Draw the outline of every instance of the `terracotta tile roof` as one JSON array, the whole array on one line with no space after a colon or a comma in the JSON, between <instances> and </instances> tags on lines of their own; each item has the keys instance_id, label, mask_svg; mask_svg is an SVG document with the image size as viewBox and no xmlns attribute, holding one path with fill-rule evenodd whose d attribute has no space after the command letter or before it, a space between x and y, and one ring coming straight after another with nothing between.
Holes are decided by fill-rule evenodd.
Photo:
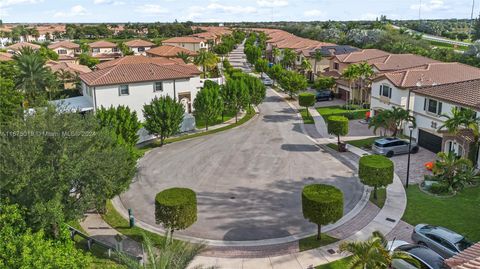
<instances>
[{"instance_id":1,"label":"terracotta tile roof","mask_svg":"<svg viewBox=\"0 0 480 269\"><path fill-rule=\"evenodd\" d=\"M61 41L59 42L53 43L48 46L49 49L54 49L62 47L64 48L71 49L76 49L80 48L80 45L77 44L70 41Z\"/></svg>"},{"instance_id":2,"label":"terracotta tile roof","mask_svg":"<svg viewBox=\"0 0 480 269\"><path fill-rule=\"evenodd\" d=\"M476 269L480 268L480 243L477 243L458 254L446 260L445 261L446 264L453 269Z\"/></svg>"},{"instance_id":3,"label":"terracotta tile roof","mask_svg":"<svg viewBox=\"0 0 480 269\"><path fill-rule=\"evenodd\" d=\"M480 110L480 79L468 81L446 84L435 86L421 87L412 91L420 95L431 97L463 106L471 108L476 110Z\"/></svg>"},{"instance_id":4,"label":"terracotta tile roof","mask_svg":"<svg viewBox=\"0 0 480 269\"><path fill-rule=\"evenodd\" d=\"M150 56L163 57L176 57L178 53L183 52L193 56L197 55L197 53L193 51L187 49L169 45L164 45L154 48L150 49L146 51L146 54Z\"/></svg>"},{"instance_id":5,"label":"terracotta tile roof","mask_svg":"<svg viewBox=\"0 0 480 269\"><path fill-rule=\"evenodd\" d=\"M41 35L49 33L49 34L53 34L55 32L65 32L66 30L66 26L62 24L58 24L56 25L45 25L37 26L35 27Z\"/></svg>"},{"instance_id":6,"label":"terracotta tile roof","mask_svg":"<svg viewBox=\"0 0 480 269\"><path fill-rule=\"evenodd\" d=\"M117 53L100 53L96 54L93 56L92 57L99 59L114 59L122 57L122 54L119 52L115 52Z\"/></svg>"},{"instance_id":7,"label":"terracotta tile roof","mask_svg":"<svg viewBox=\"0 0 480 269\"><path fill-rule=\"evenodd\" d=\"M149 81L154 81L185 78L189 78L197 76L201 73L196 66L178 63L178 61L174 61L164 58L154 58L142 56L128 56L121 59L115 60L110 63L100 64L99 69L93 72L81 75L80 77L88 86L113 85Z\"/></svg>"},{"instance_id":8,"label":"terracotta tile roof","mask_svg":"<svg viewBox=\"0 0 480 269\"><path fill-rule=\"evenodd\" d=\"M374 59L379 58L383 58L390 55L391 54L384 51L376 49L365 49L357 52L354 52L346 54L336 55L335 57L339 62L346 63L356 63L368 61L372 61Z\"/></svg>"},{"instance_id":9,"label":"terracotta tile roof","mask_svg":"<svg viewBox=\"0 0 480 269\"><path fill-rule=\"evenodd\" d=\"M46 65L54 72L56 72L62 70L67 71L71 73L75 73L82 74L92 72L92 70L86 66L73 63L59 62L50 62Z\"/></svg>"},{"instance_id":10,"label":"terracotta tile roof","mask_svg":"<svg viewBox=\"0 0 480 269\"><path fill-rule=\"evenodd\" d=\"M405 88L416 87L418 82L423 86L439 85L479 79L480 79L480 69L467 65L454 62L452 63L432 63L416 68L382 74L373 80L377 81L385 78L391 81L396 87Z\"/></svg>"},{"instance_id":11,"label":"terracotta tile roof","mask_svg":"<svg viewBox=\"0 0 480 269\"><path fill-rule=\"evenodd\" d=\"M151 47L155 45L155 44L149 41L144 40L140 39L134 39L136 40L132 40L124 43L129 47Z\"/></svg>"},{"instance_id":12,"label":"terracotta tile roof","mask_svg":"<svg viewBox=\"0 0 480 269\"><path fill-rule=\"evenodd\" d=\"M101 40L99 41L98 41L88 44L90 48L114 48L118 46L114 43L107 41Z\"/></svg>"},{"instance_id":13,"label":"terracotta tile roof","mask_svg":"<svg viewBox=\"0 0 480 269\"><path fill-rule=\"evenodd\" d=\"M41 49L39 48L42 46L35 44L34 44L27 42L21 42L10 45L6 48L8 48L12 50L17 51L24 47L29 47L35 50Z\"/></svg>"},{"instance_id":14,"label":"terracotta tile roof","mask_svg":"<svg viewBox=\"0 0 480 269\"><path fill-rule=\"evenodd\" d=\"M337 79L341 77L341 74L336 70L326 70L326 71L321 73L322 77L323 76L333 77Z\"/></svg>"},{"instance_id":15,"label":"terracotta tile roof","mask_svg":"<svg viewBox=\"0 0 480 269\"><path fill-rule=\"evenodd\" d=\"M168 43L198 43L205 42L205 39L192 36L185 36L183 37L175 37L162 41L163 44Z\"/></svg>"},{"instance_id":16,"label":"terracotta tile roof","mask_svg":"<svg viewBox=\"0 0 480 269\"><path fill-rule=\"evenodd\" d=\"M0 62L3 61L11 61L13 60L12 56L13 58L13 55L9 53L6 53L0 52Z\"/></svg>"},{"instance_id":17,"label":"terracotta tile roof","mask_svg":"<svg viewBox=\"0 0 480 269\"><path fill-rule=\"evenodd\" d=\"M367 62L371 64L381 72L395 71L417 67L432 63L439 63L439 61L413 54L391 54L386 56L369 60Z\"/></svg>"},{"instance_id":18,"label":"terracotta tile roof","mask_svg":"<svg viewBox=\"0 0 480 269\"><path fill-rule=\"evenodd\" d=\"M59 55L59 56L58 60L62 60L65 61L70 60L74 60L77 58L67 55Z\"/></svg>"}]
</instances>

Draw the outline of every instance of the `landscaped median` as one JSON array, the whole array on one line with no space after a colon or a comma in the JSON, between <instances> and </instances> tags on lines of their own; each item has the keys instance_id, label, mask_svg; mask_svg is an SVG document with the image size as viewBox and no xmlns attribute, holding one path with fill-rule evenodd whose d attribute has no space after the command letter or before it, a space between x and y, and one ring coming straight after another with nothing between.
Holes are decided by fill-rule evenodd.
<instances>
[{"instance_id":1,"label":"landscaped median","mask_svg":"<svg viewBox=\"0 0 480 269\"><path fill-rule=\"evenodd\" d=\"M321 116L325 119L328 119L328 117L333 116L343 116L349 119L349 120L360 119L365 119L366 115L366 113L370 110L368 109L364 109L359 106L355 105L347 106L349 105L345 105L341 106L335 106L323 107L317 108L317 110Z\"/></svg>"}]
</instances>

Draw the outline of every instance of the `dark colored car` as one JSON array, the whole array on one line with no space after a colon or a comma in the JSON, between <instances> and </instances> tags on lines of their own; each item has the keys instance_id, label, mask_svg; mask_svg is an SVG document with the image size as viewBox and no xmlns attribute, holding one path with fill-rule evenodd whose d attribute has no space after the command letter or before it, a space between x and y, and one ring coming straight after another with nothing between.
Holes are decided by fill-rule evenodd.
<instances>
[{"instance_id":1,"label":"dark colored car","mask_svg":"<svg viewBox=\"0 0 480 269\"><path fill-rule=\"evenodd\" d=\"M473 244L463 236L457 233L445 228L431 225L424 224L420 224L416 226L412 235L412 239L415 243L429 247L440 255L445 258L449 258L455 255L464 250Z\"/></svg>"},{"instance_id":2,"label":"dark colored car","mask_svg":"<svg viewBox=\"0 0 480 269\"><path fill-rule=\"evenodd\" d=\"M424 246L413 244L406 244L396 248L395 251L402 251L408 253L409 255L420 263L421 269L446 269L450 268L444 263L444 258L432 250ZM407 261L398 259L394 259L392 263L393 268L398 269L413 269L418 268Z\"/></svg>"},{"instance_id":3,"label":"dark colored car","mask_svg":"<svg viewBox=\"0 0 480 269\"><path fill-rule=\"evenodd\" d=\"M332 91L328 90L318 90L316 94L316 101L329 101L334 99L334 93Z\"/></svg>"}]
</instances>

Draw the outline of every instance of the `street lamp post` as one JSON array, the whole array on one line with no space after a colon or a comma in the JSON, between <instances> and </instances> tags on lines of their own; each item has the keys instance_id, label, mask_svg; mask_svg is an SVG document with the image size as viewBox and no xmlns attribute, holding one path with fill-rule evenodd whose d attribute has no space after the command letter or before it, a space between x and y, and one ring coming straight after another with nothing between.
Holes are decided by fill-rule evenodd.
<instances>
[{"instance_id":1,"label":"street lamp post","mask_svg":"<svg viewBox=\"0 0 480 269\"><path fill-rule=\"evenodd\" d=\"M409 132L410 130L409 137L409 142L408 153L407 170L406 181L405 188L409 189L408 188L409 184L410 168L411 150L412 139L412 135L414 127L414 126L410 124L409 127Z\"/></svg>"}]
</instances>

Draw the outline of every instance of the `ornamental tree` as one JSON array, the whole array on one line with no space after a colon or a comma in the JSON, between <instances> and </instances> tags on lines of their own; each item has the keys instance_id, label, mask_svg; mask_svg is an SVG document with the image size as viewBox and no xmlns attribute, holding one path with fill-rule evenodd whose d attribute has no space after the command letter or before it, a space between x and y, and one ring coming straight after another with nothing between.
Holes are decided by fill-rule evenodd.
<instances>
[{"instance_id":1,"label":"ornamental tree","mask_svg":"<svg viewBox=\"0 0 480 269\"><path fill-rule=\"evenodd\" d=\"M321 184L312 184L304 187L302 193L302 209L304 218L317 225L318 231L317 236L317 240L321 240L321 225L326 225L338 221L343 215L343 195L342 191L333 186Z\"/></svg>"},{"instance_id":2,"label":"ornamental tree","mask_svg":"<svg viewBox=\"0 0 480 269\"><path fill-rule=\"evenodd\" d=\"M209 123L215 120L222 112L223 106L223 102L220 94L220 90L218 84L212 84L208 83L210 84L205 84L205 87L198 92L193 104L195 110L194 115L205 121L206 130L208 130Z\"/></svg>"},{"instance_id":3,"label":"ornamental tree","mask_svg":"<svg viewBox=\"0 0 480 269\"><path fill-rule=\"evenodd\" d=\"M184 106L180 103L174 100L169 96L165 96L167 97L162 97L153 99L151 103L144 106L143 110L145 121L144 125L146 130L151 134L155 135L160 138L161 146L164 145L165 139L179 132L183 119L185 113Z\"/></svg>"},{"instance_id":4,"label":"ornamental tree","mask_svg":"<svg viewBox=\"0 0 480 269\"><path fill-rule=\"evenodd\" d=\"M344 136L348 134L349 130L349 119L343 116L330 116L327 121L328 123L327 129L329 134L336 135L338 140L338 144L341 144L340 137L340 136Z\"/></svg>"},{"instance_id":5,"label":"ornamental tree","mask_svg":"<svg viewBox=\"0 0 480 269\"><path fill-rule=\"evenodd\" d=\"M224 100L226 108L230 109L231 111L235 112L235 119L238 123L238 114L241 109L247 109L250 103L250 99L249 90L245 83L242 79L229 79L226 83L222 88L222 96Z\"/></svg>"},{"instance_id":6,"label":"ornamental tree","mask_svg":"<svg viewBox=\"0 0 480 269\"><path fill-rule=\"evenodd\" d=\"M302 75L294 71L287 71L282 75L284 76L280 79L280 83L283 89L289 94L290 98L293 98L294 94L298 92L306 90L308 83L305 77L305 76Z\"/></svg>"},{"instance_id":7,"label":"ornamental tree","mask_svg":"<svg viewBox=\"0 0 480 269\"><path fill-rule=\"evenodd\" d=\"M173 233L176 230L181 230L187 228L197 221L197 201L195 192L193 190L185 188L171 188L158 193L155 198L155 217L156 223L162 225Z\"/></svg>"},{"instance_id":8,"label":"ornamental tree","mask_svg":"<svg viewBox=\"0 0 480 269\"><path fill-rule=\"evenodd\" d=\"M248 103L255 105L259 105L264 99L266 95L266 88L265 86L259 78L246 74L240 78L245 82L249 92L250 102Z\"/></svg>"},{"instance_id":9,"label":"ornamental tree","mask_svg":"<svg viewBox=\"0 0 480 269\"><path fill-rule=\"evenodd\" d=\"M111 106L110 108L101 107L95 114L100 123L101 126L112 130L121 141L129 145L133 146L137 144L139 137L138 132L142 126L138 120L137 115L135 111L131 111L128 106L121 106L115 107Z\"/></svg>"},{"instance_id":10,"label":"ornamental tree","mask_svg":"<svg viewBox=\"0 0 480 269\"><path fill-rule=\"evenodd\" d=\"M309 114L308 107L313 106L315 103L315 95L311 93L306 92L304 93L299 94L299 100L298 98L299 105L305 107L307 112L307 116Z\"/></svg>"},{"instance_id":11,"label":"ornamental tree","mask_svg":"<svg viewBox=\"0 0 480 269\"><path fill-rule=\"evenodd\" d=\"M388 158L384 156L380 155L369 155L365 156L362 156L359 161L359 177L362 183L366 185L370 186L374 188L374 199L377 200L377 188L381 187L385 187L393 182L394 172L394 165L392 161Z\"/></svg>"},{"instance_id":12,"label":"ornamental tree","mask_svg":"<svg viewBox=\"0 0 480 269\"><path fill-rule=\"evenodd\" d=\"M268 68L268 60L260 58L260 59L257 60L255 64L255 70L260 73L262 78L263 78L264 73L267 72Z\"/></svg>"}]
</instances>

